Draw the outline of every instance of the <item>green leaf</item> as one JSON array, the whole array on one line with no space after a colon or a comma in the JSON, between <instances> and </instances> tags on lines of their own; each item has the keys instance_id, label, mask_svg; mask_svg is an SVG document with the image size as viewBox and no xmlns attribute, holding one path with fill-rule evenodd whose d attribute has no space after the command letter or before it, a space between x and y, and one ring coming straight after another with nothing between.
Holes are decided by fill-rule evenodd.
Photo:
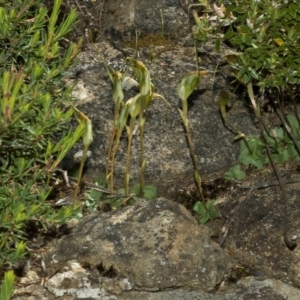
<instances>
[{"instance_id":1,"label":"green leaf","mask_svg":"<svg viewBox=\"0 0 300 300\"><path fill-rule=\"evenodd\" d=\"M236 33L233 31L229 30L225 33L224 38L226 40L228 40L234 36L235 36Z\"/></svg>"},{"instance_id":2,"label":"green leaf","mask_svg":"<svg viewBox=\"0 0 300 300\"><path fill-rule=\"evenodd\" d=\"M297 132L299 129L299 125L297 119L294 115L289 114L288 116L287 114L287 119L290 126L293 132Z\"/></svg>"},{"instance_id":3,"label":"green leaf","mask_svg":"<svg viewBox=\"0 0 300 300\"><path fill-rule=\"evenodd\" d=\"M9 271L4 274L4 278L0 291L0 299L3 300L10 300L13 294L14 288L14 284L15 276L13 271Z\"/></svg>"},{"instance_id":4,"label":"green leaf","mask_svg":"<svg viewBox=\"0 0 300 300\"><path fill-rule=\"evenodd\" d=\"M206 213L206 211L205 207L202 202L198 201L194 204L193 209L193 210L199 214L200 215L202 215Z\"/></svg>"},{"instance_id":5,"label":"green leaf","mask_svg":"<svg viewBox=\"0 0 300 300\"><path fill-rule=\"evenodd\" d=\"M186 75L182 80L177 89L177 92L179 96L182 101L186 101L191 94L197 86L201 77L205 75L211 71L202 70L200 71L198 71L192 72Z\"/></svg>"},{"instance_id":6,"label":"green leaf","mask_svg":"<svg viewBox=\"0 0 300 300\"><path fill-rule=\"evenodd\" d=\"M209 212L205 212L205 214L200 217L199 222L200 224L204 224L208 222L210 218L209 214L207 213Z\"/></svg>"},{"instance_id":7,"label":"green leaf","mask_svg":"<svg viewBox=\"0 0 300 300\"><path fill-rule=\"evenodd\" d=\"M112 97L115 105L119 105L123 102L124 96L123 90L122 87L122 80L123 82L122 74L118 71L117 71L113 73L112 78L113 89L113 93Z\"/></svg>"},{"instance_id":8,"label":"green leaf","mask_svg":"<svg viewBox=\"0 0 300 300\"><path fill-rule=\"evenodd\" d=\"M284 138L284 132L282 128L280 127L275 127L275 130L277 138L281 140Z\"/></svg>"},{"instance_id":9,"label":"green leaf","mask_svg":"<svg viewBox=\"0 0 300 300\"><path fill-rule=\"evenodd\" d=\"M153 186L145 186L143 190L143 198L148 199L155 199L157 196L157 188Z\"/></svg>"},{"instance_id":10,"label":"green leaf","mask_svg":"<svg viewBox=\"0 0 300 300\"><path fill-rule=\"evenodd\" d=\"M148 96L148 95L152 94L152 85L150 79L150 74L148 70L142 62L138 60L131 60L132 63L131 64L136 77L139 83L140 89L140 94L144 96Z\"/></svg>"},{"instance_id":11,"label":"green leaf","mask_svg":"<svg viewBox=\"0 0 300 300\"><path fill-rule=\"evenodd\" d=\"M155 199L157 196L157 188L153 186L144 186L142 194L142 198L147 199ZM133 188L131 190L131 194L138 195L139 195L140 191L140 184L134 184Z\"/></svg>"},{"instance_id":12,"label":"green leaf","mask_svg":"<svg viewBox=\"0 0 300 300\"><path fill-rule=\"evenodd\" d=\"M220 39L216 39L215 48L217 52L219 52L221 48L221 40Z\"/></svg>"},{"instance_id":13,"label":"green leaf","mask_svg":"<svg viewBox=\"0 0 300 300\"><path fill-rule=\"evenodd\" d=\"M256 137L251 137L253 138L248 139L246 144L245 140L241 140L241 150L239 158L240 162L244 164L245 165L252 165L259 169L263 168L263 163L265 155L264 156L265 151L265 147L263 143Z\"/></svg>"},{"instance_id":14,"label":"green leaf","mask_svg":"<svg viewBox=\"0 0 300 300\"><path fill-rule=\"evenodd\" d=\"M15 257L16 259L20 259L24 257L26 254L26 243L22 241L18 243L15 253Z\"/></svg>"},{"instance_id":15,"label":"green leaf","mask_svg":"<svg viewBox=\"0 0 300 300\"><path fill-rule=\"evenodd\" d=\"M226 172L225 172L224 176L226 180L230 180L234 179L241 180L245 179L246 175L244 171L242 170L241 169L240 165L236 165L232 167Z\"/></svg>"},{"instance_id":16,"label":"green leaf","mask_svg":"<svg viewBox=\"0 0 300 300\"><path fill-rule=\"evenodd\" d=\"M132 118L136 118L141 112L142 108L142 102L145 97L146 96L140 95L142 94L137 94L136 96L128 100L125 105L126 106L128 107L128 111L130 115Z\"/></svg>"},{"instance_id":17,"label":"green leaf","mask_svg":"<svg viewBox=\"0 0 300 300\"><path fill-rule=\"evenodd\" d=\"M193 209L196 212L200 215L199 221L202 225L211 219L212 219L218 216L218 213L214 207L216 201L214 200L209 200L205 206L202 202L198 201L194 204Z\"/></svg>"},{"instance_id":18,"label":"green leaf","mask_svg":"<svg viewBox=\"0 0 300 300\"><path fill-rule=\"evenodd\" d=\"M299 157L299 154L295 147L293 143L291 144L289 144L287 148L287 150L289 158L291 158L296 159L294 158Z\"/></svg>"},{"instance_id":19,"label":"green leaf","mask_svg":"<svg viewBox=\"0 0 300 300\"><path fill-rule=\"evenodd\" d=\"M257 159L259 160L255 160L254 159L253 164L258 170L261 170L263 167L264 163L263 159Z\"/></svg>"},{"instance_id":20,"label":"green leaf","mask_svg":"<svg viewBox=\"0 0 300 300\"><path fill-rule=\"evenodd\" d=\"M123 188L119 188L118 191L119 194L125 195L125 189Z\"/></svg>"},{"instance_id":21,"label":"green leaf","mask_svg":"<svg viewBox=\"0 0 300 300\"><path fill-rule=\"evenodd\" d=\"M118 209L122 204L125 199L125 197L120 197L112 199L111 204L111 208L114 210Z\"/></svg>"},{"instance_id":22,"label":"green leaf","mask_svg":"<svg viewBox=\"0 0 300 300\"><path fill-rule=\"evenodd\" d=\"M136 185L135 183L130 192L130 193L135 195L139 195L140 189L140 184L136 183Z\"/></svg>"},{"instance_id":23,"label":"green leaf","mask_svg":"<svg viewBox=\"0 0 300 300\"><path fill-rule=\"evenodd\" d=\"M91 199L93 199L93 201L97 201L102 197L103 193L100 191L92 189L89 193L90 200Z\"/></svg>"},{"instance_id":24,"label":"green leaf","mask_svg":"<svg viewBox=\"0 0 300 300\"><path fill-rule=\"evenodd\" d=\"M118 130L122 131L124 128L127 122L129 114L128 109L128 105L123 105L125 106L122 106L121 112L118 118L115 123L115 125L118 129Z\"/></svg>"},{"instance_id":25,"label":"green leaf","mask_svg":"<svg viewBox=\"0 0 300 300\"><path fill-rule=\"evenodd\" d=\"M226 120L226 107L231 98L230 94L227 91L223 90L220 92L219 101L220 110L223 118L224 119Z\"/></svg>"},{"instance_id":26,"label":"green leaf","mask_svg":"<svg viewBox=\"0 0 300 300\"><path fill-rule=\"evenodd\" d=\"M196 72L192 72L184 77L179 85L177 89L177 92L180 98L180 99L184 101L188 99L188 98L197 86L200 78L198 73Z\"/></svg>"}]
</instances>

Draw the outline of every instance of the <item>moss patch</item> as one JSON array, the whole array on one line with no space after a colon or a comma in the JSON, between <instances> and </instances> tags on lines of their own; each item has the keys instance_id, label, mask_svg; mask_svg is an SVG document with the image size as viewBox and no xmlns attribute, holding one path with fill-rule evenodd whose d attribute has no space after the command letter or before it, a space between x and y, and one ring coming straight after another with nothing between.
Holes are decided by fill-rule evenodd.
<instances>
[{"instance_id":1,"label":"moss patch","mask_svg":"<svg viewBox=\"0 0 300 300\"><path fill-rule=\"evenodd\" d=\"M146 48L165 47L159 52L162 53L170 50L173 48L175 44L174 43L171 39L171 37L167 37L163 35L160 33L154 33L156 34L151 34L143 36L138 38L137 42L134 40L122 43L122 47L127 48L131 48L135 49L135 48L139 49L140 48Z\"/></svg>"}]
</instances>

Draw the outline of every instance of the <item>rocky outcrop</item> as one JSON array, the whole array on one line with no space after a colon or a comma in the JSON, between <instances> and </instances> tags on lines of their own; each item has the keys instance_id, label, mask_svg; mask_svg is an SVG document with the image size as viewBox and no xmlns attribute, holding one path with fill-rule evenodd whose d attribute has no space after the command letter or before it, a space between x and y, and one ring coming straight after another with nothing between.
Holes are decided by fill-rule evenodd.
<instances>
[{"instance_id":1,"label":"rocky outcrop","mask_svg":"<svg viewBox=\"0 0 300 300\"><path fill-rule=\"evenodd\" d=\"M254 264L249 263L249 259L260 254L260 248L250 250L248 254L248 261L228 246L224 247L230 253L239 256L240 260L236 261L207 236L205 228L199 226L194 219L183 206L165 199L159 199L151 201L139 201L135 205L107 213L95 213L87 216L74 227L69 234L51 245L45 259L47 278L43 288L39 283L40 277L31 269L20 282L12 300L33 299L71 299L132 300L147 299L151 300L168 299L199 299L208 300L255 299L260 296L269 299L300 299L300 290L279 280L267 278L275 276L263 272L263 268L255 270ZM269 267L275 270L276 266L271 261ZM229 234L228 244L232 238ZM242 240L247 248L248 243ZM253 230L260 230L253 226Z\"/></svg>"},{"instance_id":2,"label":"rocky outcrop","mask_svg":"<svg viewBox=\"0 0 300 300\"><path fill-rule=\"evenodd\" d=\"M178 109L181 108L181 101L177 94L177 87L182 79L188 72L195 71L196 67L193 47L180 47L174 45L171 51L167 46L161 46L160 50L152 61L147 61L147 53L151 54L151 48L140 48L140 60L146 64L151 74L156 91L167 99L168 107L163 100L155 100L147 110L145 115L146 119L144 141L145 139L145 156L147 163L146 176L148 184L160 187L165 190L177 183L182 181L189 184L193 181L193 168L189 150L186 140L186 136ZM98 44L88 45L86 51L79 55L75 74L78 84L74 91L74 96L77 100L77 105L92 121L94 129L94 142L90 148L93 154L89 159L85 175L93 178L103 176L107 153L108 143L112 128L114 108L112 98L112 88L102 60L104 56L109 66L124 73L131 72L124 63L124 54L107 41ZM215 75L211 74L201 79L199 86L189 99L189 121L195 146L195 151L198 158L201 174L211 175L226 170L236 162L239 152L239 144L233 142L234 134L225 127L219 111L219 94L228 84L225 77L218 73ZM246 134L256 132L251 115L242 101L237 101L228 115L230 122ZM139 177L139 165L140 155L138 134L133 141L131 155L131 166L130 175L133 182L137 182ZM117 156L115 172L121 185L123 182L125 153L127 142L125 135L121 141ZM202 67L213 71L217 62L221 55L207 54L203 59ZM134 95L135 91L130 91L125 94L125 101ZM200 51L212 51L212 46ZM124 51L131 52L132 48L124 48ZM153 47L153 51L158 51L158 47ZM74 153L79 149L73 149Z\"/></svg>"},{"instance_id":3,"label":"rocky outcrop","mask_svg":"<svg viewBox=\"0 0 300 300\"><path fill-rule=\"evenodd\" d=\"M48 268L61 268L63 262L74 260L78 261L82 266L87 265L91 268L102 268L107 271L112 268L117 275L126 278L136 288L149 291L157 291L182 287L205 291L211 291L219 284L234 265L234 261L213 242L209 238L202 234L199 225L183 206L165 199L160 199L151 201L139 201L135 205L103 214L98 213L87 216L72 230L72 234L62 239L53 252L49 253L46 263ZM50 286L51 281L46 284Z\"/></svg>"}]
</instances>

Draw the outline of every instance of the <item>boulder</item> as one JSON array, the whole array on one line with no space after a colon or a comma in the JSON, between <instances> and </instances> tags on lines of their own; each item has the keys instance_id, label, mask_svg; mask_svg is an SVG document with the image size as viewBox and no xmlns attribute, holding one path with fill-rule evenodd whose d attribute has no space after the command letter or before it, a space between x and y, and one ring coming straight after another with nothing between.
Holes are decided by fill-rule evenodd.
<instances>
[{"instance_id":1,"label":"boulder","mask_svg":"<svg viewBox=\"0 0 300 300\"><path fill-rule=\"evenodd\" d=\"M46 266L56 272L69 261L76 261L82 266L87 266L100 269L104 271L113 270L117 276L127 278L137 288L148 291L157 291L182 287L191 288L203 291L211 291L219 284L234 265L234 260L229 256L215 243L202 233L196 221L184 207L172 201L161 198L153 201L139 201L134 205L111 212L99 214L92 214L86 217L73 229L71 234L63 238L47 256Z\"/></svg>"}]
</instances>

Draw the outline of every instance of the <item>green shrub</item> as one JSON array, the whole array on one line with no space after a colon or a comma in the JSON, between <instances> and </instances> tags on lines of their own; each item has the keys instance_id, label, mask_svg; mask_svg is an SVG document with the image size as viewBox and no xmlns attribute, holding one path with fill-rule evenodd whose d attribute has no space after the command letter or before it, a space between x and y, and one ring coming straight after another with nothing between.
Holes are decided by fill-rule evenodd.
<instances>
[{"instance_id":1,"label":"green shrub","mask_svg":"<svg viewBox=\"0 0 300 300\"><path fill-rule=\"evenodd\" d=\"M224 56L231 68L232 73L240 84L245 86L259 125L262 139L255 137L247 138L243 137L241 144L241 150L240 161L245 165L252 165L259 169L272 160L274 169L276 163L283 163L290 159L299 160L300 151L298 130L300 121L295 104L295 100L298 93L300 80L300 61L299 57L300 43L300 1L281 1L267 0L263 1L251 0L238 0L227 1L221 0L211 5L205 0L198 0L203 9L199 16L195 11L194 16L196 23L195 37L204 43L210 39L215 39L217 51L225 43L231 47L232 51ZM267 129L262 118L262 112L260 108L263 97L267 97L273 105L284 127L282 128ZM293 104L295 116L291 115L286 118L283 108L287 101ZM226 173L227 178L244 175L235 168ZM236 138L241 138L240 133ZM266 152L267 146L270 151Z\"/></svg>"},{"instance_id":2,"label":"green shrub","mask_svg":"<svg viewBox=\"0 0 300 300\"><path fill-rule=\"evenodd\" d=\"M288 133L280 127L275 127L267 132L265 130L263 133L267 142L274 162L278 164L283 164L290 160L297 162L300 160L300 155L293 141ZM270 160L267 154L266 148L262 138L257 136L241 139L241 149L239 157L240 163L246 166L253 166L260 171L265 165L270 164ZM236 165L228 170L224 175L227 180L237 179L241 180L245 178L245 174L243 170L241 170L241 165ZM300 126L294 115L287 115L287 119L291 127L294 136L300 141Z\"/></svg>"},{"instance_id":3,"label":"green shrub","mask_svg":"<svg viewBox=\"0 0 300 300\"><path fill-rule=\"evenodd\" d=\"M11 297L13 293L14 284L15 276L13 272L14 271L9 271L5 273L4 279L2 285L0 289L0 299L3 300L9 300Z\"/></svg>"},{"instance_id":4,"label":"green shrub","mask_svg":"<svg viewBox=\"0 0 300 300\"><path fill-rule=\"evenodd\" d=\"M221 0L218 7L216 4L209 6L206 2L204 13L199 17L195 15L197 27L195 34L197 38L204 42L211 38L212 33L216 39L216 46L218 50L222 46L221 42L225 42L233 47L237 51L226 56L227 60L231 66L236 77L245 84L251 82L258 85L263 92L266 88L279 87L286 91L290 85L300 83L299 59L300 37L300 2L295 0L293 1L280 1L266 0L262 1L250 0L234 0L229 2Z\"/></svg>"},{"instance_id":5,"label":"green shrub","mask_svg":"<svg viewBox=\"0 0 300 300\"><path fill-rule=\"evenodd\" d=\"M26 227L33 226L47 231L48 227L62 222L71 216L72 212L70 208L55 212L45 201L50 194L49 179L53 171L59 162L67 152L82 135L84 128L80 124L75 131L67 125L75 110L69 104L71 100L71 88L67 88L63 78L64 74L79 51L79 45L71 44L68 49L62 49L59 43L66 34L74 27L76 20L76 12L72 11L61 23L57 24L59 10L62 0L55 0L51 16L39 0L5 0L1 2L0 13L0 160L0 216L1 220L0 229L0 267L5 263L13 266L16 261L25 255Z\"/></svg>"}]
</instances>

